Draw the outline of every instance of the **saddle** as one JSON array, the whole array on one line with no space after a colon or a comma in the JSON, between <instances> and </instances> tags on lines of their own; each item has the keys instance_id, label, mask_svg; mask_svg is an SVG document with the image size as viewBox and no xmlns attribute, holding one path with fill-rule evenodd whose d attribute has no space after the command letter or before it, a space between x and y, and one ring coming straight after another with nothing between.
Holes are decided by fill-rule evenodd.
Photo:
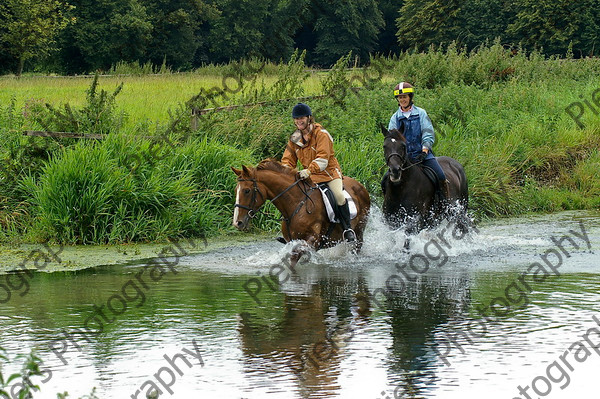
<instances>
[{"instance_id":1,"label":"saddle","mask_svg":"<svg viewBox=\"0 0 600 399\"><path fill-rule=\"evenodd\" d=\"M337 218L337 205L333 193L330 189L327 183L320 183L316 185L318 186L321 192L326 209L329 220L333 223L341 223ZM357 214L357 210L356 205L354 201L347 191L344 188L343 193L348 202L350 213L350 219L354 219Z\"/></svg>"},{"instance_id":2,"label":"saddle","mask_svg":"<svg viewBox=\"0 0 600 399\"><path fill-rule=\"evenodd\" d=\"M424 173L431 182L433 183L435 191L434 197L434 201L438 202L439 201L443 200L444 197L442 191L441 183L437 175L433 169L420 163L419 167L420 166Z\"/></svg>"}]
</instances>

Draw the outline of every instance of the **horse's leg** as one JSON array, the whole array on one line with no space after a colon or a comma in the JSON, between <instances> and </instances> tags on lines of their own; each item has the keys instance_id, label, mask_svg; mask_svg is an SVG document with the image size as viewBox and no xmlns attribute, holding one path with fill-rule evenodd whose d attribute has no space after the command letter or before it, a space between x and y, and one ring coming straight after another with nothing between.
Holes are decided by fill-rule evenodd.
<instances>
[{"instance_id":1,"label":"horse's leg","mask_svg":"<svg viewBox=\"0 0 600 399\"><path fill-rule=\"evenodd\" d=\"M448 214L448 220L456 223L456 227L463 235L469 232L469 230L472 225L471 221L467 213L467 203L465 199L460 199L456 201L456 207L452 209L452 212Z\"/></svg>"},{"instance_id":2,"label":"horse's leg","mask_svg":"<svg viewBox=\"0 0 600 399\"><path fill-rule=\"evenodd\" d=\"M409 252L410 242L410 236L412 236L418 229L414 224L414 222L407 220L406 224L405 233L406 236L403 248L405 252Z\"/></svg>"},{"instance_id":3,"label":"horse's leg","mask_svg":"<svg viewBox=\"0 0 600 399\"><path fill-rule=\"evenodd\" d=\"M410 242L410 237L407 236L405 239L404 246L403 248L404 252L408 253L409 252Z\"/></svg>"},{"instance_id":4,"label":"horse's leg","mask_svg":"<svg viewBox=\"0 0 600 399\"><path fill-rule=\"evenodd\" d=\"M364 227L362 226L358 229L354 231L358 231L356 232L357 239L354 244L353 252L357 254L359 253L362 247L363 243Z\"/></svg>"},{"instance_id":5,"label":"horse's leg","mask_svg":"<svg viewBox=\"0 0 600 399\"><path fill-rule=\"evenodd\" d=\"M412 216L405 216L405 233L406 237L404 245L404 251L407 252L409 251L410 241L410 237L419 233L425 226L425 218L420 211L416 210L411 210L411 213L407 212L407 215L414 215Z\"/></svg>"},{"instance_id":6,"label":"horse's leg","mask_svg":"<svg viewBox=\"0 0 600 399\"><path fill-rule=\"evenodd\" d=\"M305 244L300 243L294 246L290 254L290 268L295 272L295 267L299 260L304 254L308 254L310 256L305 260L309 261L311 252L309 248L315 248L315 238L311 237L307 239Z\"/></svg>"},{"instance_id":7,"label":"horse's leg","mask_svg":"<svg viewBox=\"0 0 600 399\"><path fill-rule=\"evenodd\" d=\"M303 253L304 252L298 251L294 251L294 249L290 255L290 261L289 259L290 266L289 266L291 270L295 272L295 267Z\"/></svg>"},{"instance_id":8,"label":"horse's leg","mask_svg":"<svg viewBox=\"0 0 600 399\"><path fill-rule=\"evenodd\" d=\"M469 232L470 228L472 228L477 232L478 232L476 228L474 226L472 222L465 211L461 211L456 218L457 229L458 228L462 234L465 234Z\"/></svg>"}]
</instances>

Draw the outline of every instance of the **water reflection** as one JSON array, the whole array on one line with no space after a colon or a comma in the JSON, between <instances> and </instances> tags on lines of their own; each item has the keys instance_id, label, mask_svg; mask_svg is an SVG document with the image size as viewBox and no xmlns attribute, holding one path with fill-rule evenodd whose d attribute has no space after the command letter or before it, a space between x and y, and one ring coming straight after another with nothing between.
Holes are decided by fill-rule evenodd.
<instances>
[{"instance_id":1,"label":"water reflection","mask_svg":"<svg viewBox=\"0 0 600 399\"><path fill-rule=\"evenodd\" d=\"M303 397L312 397L316 398L335 396L339 387L337 382L340 372L340 364L343 357L344 348L353 336L353 325L358 314L353 309L352 291L347 281L339 280L323 280L311 286L308 295L284 294L280 304L283 313L280 320L273 320L270 313L261 315L252 311L241 313L239 331L243 347L243 352L246 357L245 372L251 374L259 370L264 371L265 361L279 369L286 370L294 376L299 394Z\"/></svg>"},{"instance_id":2,"label":"water reflection","mask_svg":"<svg viewBox=\"0 0 600 399\"><path fill-rule=\"evenodd\" d=\"M389 386L400 386L396 391L396 397L419 397L433 385L436 380L434 364L438 362L434 349L434 331L451 319L458 318L467 313L469 308L469 286L467 273L445 275L436 273L421 275L416 281L408 283L402 290L388 291L383 300L374 296L375 287L369 287L364 273L358 272L350 278L323 278L309 284L302 295L285 293L278 305L283 311L279 319L267 310L250 310L241 313L238 327L244 355L244 370L249 375L262 372L267 373L273 368L286 371L293 375L300 398L324 398L338 395L340 388L339 377L344 372L342 364L358 356L369 356L369 354L359 354L348 344L373 341L388 348L386 358L380 360L379 367L386 366Z\"/></svg>"},{"instance_id":3,"label":"water reflection","mask_svg":"<svg viewBox=\"0 0 600 399\"><path fill-rule=\"evenodd\" d=\"M409 285L404 292L398 293L387 301L389 319L392 329L392 345L389 356L390 385L395 386L394 395L398 397L414 398L421 397L434 385L437 380L434 364L438 363L437 354L433 349L436 345L434 332L450 320L462 317L469 310L470 298L468 275L464 272L459 276L427 275L423 276L420 282Z\"/></svg>"}]
</instances>

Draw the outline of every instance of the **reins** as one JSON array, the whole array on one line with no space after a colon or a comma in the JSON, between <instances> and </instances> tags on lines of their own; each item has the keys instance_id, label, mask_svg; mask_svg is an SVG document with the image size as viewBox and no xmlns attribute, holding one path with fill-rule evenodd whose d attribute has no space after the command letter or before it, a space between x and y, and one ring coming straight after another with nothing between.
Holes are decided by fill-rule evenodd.
<instances>
[{"instance_id":1,"label":"reins","mask_svg":"<svg viewBox=\"0 0 600 399\"><path fill-rule=\"evenodd\" d=\"M404 171L414 166L422 163L424 161L419 161L414 163L410 163L410 161L408 167L404 167L404 164L406 164L408 160L407 156L404 160L403 166L401 166L400 171ZM403 158L400 153L394 152L390 154L389 154L386 159L386 164L389 169L389 159L393 156L397 156L401 158L399 159L403 159Z\"/></svg>"}]
</instances>

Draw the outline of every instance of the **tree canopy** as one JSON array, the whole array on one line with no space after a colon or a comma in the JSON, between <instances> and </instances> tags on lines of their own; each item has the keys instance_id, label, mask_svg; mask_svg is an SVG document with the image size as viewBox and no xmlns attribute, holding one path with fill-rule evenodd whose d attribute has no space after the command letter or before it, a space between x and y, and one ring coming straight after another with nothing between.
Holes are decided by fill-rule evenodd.
<instances>
[{"instance_id":1,"label":"tree canopy","mask_svg":"<svg viewBox=\"0 0 600 399\"><path fill-rule=\"evenodd\" d=\"M0 5L0 43L4 52L13 56L17 63L17 75L21 74L25 62L35 56L46 55L52 50L52 46L58 33L67 26L70 20L63 14L72 7L64 2L56 0L4 0Z\"/></svg>"},{"instance_id":2,"label":"tree canopy","mask_svg":"<svg viewBox=\"0 0 600 399\"><path fill-rule=\"evenodd\" d=\"M106 70L119 62L150 62L155 65L165 63L174 70L187 70L209 63L220 63L251 57L259 57L274 61L289 59L295 49L306 50L306 63L328 68L340 57L350 52L359 57L360 62L366 62L373 53L398 54L402 51L422 50L432 46L446 46L453 42L460 48L472 49L487 41L499 40L503 45L531 50L535 49L547 55L564 55L568 53L580 57L596 55L600 37L600 2L593 0L574 2L567 0L508 0L500 2L489 0L400 0L93 0L28 0L4 0L0 6L0 71L19 72L23 69L69 73L80 73Z\"/></svg>"}]
</instances>

